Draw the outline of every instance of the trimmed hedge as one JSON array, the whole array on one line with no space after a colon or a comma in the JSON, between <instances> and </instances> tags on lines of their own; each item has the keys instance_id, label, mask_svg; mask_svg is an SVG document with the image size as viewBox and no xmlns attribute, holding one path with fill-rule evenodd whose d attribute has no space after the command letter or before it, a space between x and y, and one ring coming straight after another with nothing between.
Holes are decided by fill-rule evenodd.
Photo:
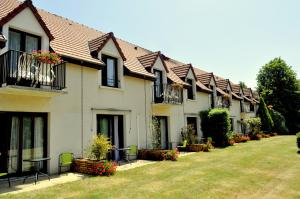
<instances>
[{"instance_id":1,"label":"trimmed hedge","mask_svg":"<svg viewBox=\"0 0 300 199\"><path fill-rule=\"evenodd\" d=\"M191 144L186 146L186 150L189 152L201 152L199 151L209 152L210 146L207 144Z\"/></svg>"},{"instance_id":2,"label":"trimmed hedge","mask_svg":"<svg viewBox=\"0 0 300 199\"><path fill-rule=\"evenodd\" d=\"M159 161L166 160L170 160L174 161L177 160L179 153L177 150L169 150L151 149L142 149L138 151L138 159L149 160Z\"/></svg>"},{"instance_id":3,"label":"trimmed hedge","mask_svg":"<svg viewBox=\"0 0 300 199\"><path fill-rule=\"evenodd\" d=\"M212 137L213 142L216 147L224 147L229 145L229 135L228 137L231 127L229 113L227 109L217 108L211 110L208 115L209 123L209 137Z\"/></svg>"},{"instance_id":4,"label":"trimmed hedge","mask_svg":"<svg viewBox=\"0 0 300 199\"><path fill-rule=\"evenodd\" d=\"M201 129L203 133L204 138L205 137L209 137L209 133L210 131L209 127L210 127L209 121L209 117L208 117L210 110L204 110L206 111L202 111L200 112L201 124Z\"/></svg>"}]
</instances>

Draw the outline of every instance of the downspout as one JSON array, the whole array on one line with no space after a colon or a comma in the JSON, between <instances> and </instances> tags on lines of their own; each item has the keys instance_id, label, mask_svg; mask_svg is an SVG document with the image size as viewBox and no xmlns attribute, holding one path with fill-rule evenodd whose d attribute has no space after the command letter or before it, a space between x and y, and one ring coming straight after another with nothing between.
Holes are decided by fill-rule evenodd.
<instances>
[{"instance_id":1,"label":"downspout","mask_svg":"<svg viewBox=\"0 0 300 199\"><path fill-rule=\"evenodd\" d=\"M147 106L146 101L147 103L146 96L147 98L146 89L146 81L144 76L144 98L145 102L144 100L145 106L144 104L145 111L144 109L145 113L145 123L146 137L146 148L148 148L148 135L147 120Z\"/></svg>"},{"instance_id":2,"label":"downspout","mask_svg":"<svg viewBox=\"0 0 300 199\"><path fill-rule=\"evenodd\" d=\"M83 147L83 66L81 66L81 155L83 158L84 153L83 155L84 152Z\"/></svg>"}]
</instances>

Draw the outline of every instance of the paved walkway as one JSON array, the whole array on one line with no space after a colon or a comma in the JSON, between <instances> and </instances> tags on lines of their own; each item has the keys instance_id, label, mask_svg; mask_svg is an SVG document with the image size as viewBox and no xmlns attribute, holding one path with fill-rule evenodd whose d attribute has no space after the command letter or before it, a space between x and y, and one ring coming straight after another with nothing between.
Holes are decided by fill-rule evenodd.
<instances>
[{"instance_id":1,"label":"paved walkway","mask_svg":"<svg viewBox=\"0 0 300 199\"><path fill-rule=\"evenodd\" d=\"M34 179L28 179L25 184L21 183L23 182L23 178L19 179L12 179L12 187L10 188L8 187L8 183L5 181L1 181L0 184L0 195L11 194L21 193L23 192L32 191L57 185L61 184L75 181L83 179L89 176L77 173L64 173L66 174L58 175L53 175L52 174L50 182L49 180L45 178L41 178L35 186L34 181ZM134 161L130 164L120 164L122 165L117 167L117 171L124 171L135 168L147 165L156 163L158 161L138 160ZM194 153L188 153L180 152L180 157L192 154Z\"/></svg>"}]
</instances>

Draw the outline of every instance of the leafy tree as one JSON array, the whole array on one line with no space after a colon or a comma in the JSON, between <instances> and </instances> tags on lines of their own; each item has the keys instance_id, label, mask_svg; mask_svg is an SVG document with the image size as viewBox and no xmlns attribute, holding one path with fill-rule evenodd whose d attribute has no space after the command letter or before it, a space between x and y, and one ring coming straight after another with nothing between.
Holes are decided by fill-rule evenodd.
<instances>
[{"instance_id":1,"label":"leafy tree","mask_svg":"<svg viewBox=\"0 0 300 199\"><path fill-rule=\"evenodd\" d=\"M261 68L257 76L257 80L258 90L265 101L268 105L272 105L274 108L276 110L282 114L286 120L287 126L291 133L296 133L300 128L297 123L299 123L300 117L299 119L300 100L299 83L296 77L296 73L292 69L291 67L287 65L285 61L280 58L275 58Z\"/></svg>"},{"instance_id":2,"label":"leafy tree","mask_svg":"<svg viewBox=\"0 0 300 199\"><path fill-rule=\"evenodd\" d=\"M272 118L266 105L263 98L261 96L260 101L258 112L258 114L261 119L261 129L266 132L269 133L271 133L274 126L274 124Z\"/></svg>"},{"instance_id":3,"label":"leafy tree","mask_svg":"<svg viewBox=\"0 0 300 199\"><path fill-rule=\"evenodd\" d=\"M246 82L240 81L239 84L241 88L242 89L247 88L246 84L244 83Z\"/></svg>"},{"instance_id":4,"label":"leafy tree","mask_svg":"<svg viewBox=\"0 0 300 199\"><path fill-rule=\"evenodd\" d=\"M286 122L284 116L277 111L273 109L269 109L270 114L274 123L273 132L275 132L279 134L288 134L289 131L288 130L286 126Z\"/></svg>"}]
</instances>

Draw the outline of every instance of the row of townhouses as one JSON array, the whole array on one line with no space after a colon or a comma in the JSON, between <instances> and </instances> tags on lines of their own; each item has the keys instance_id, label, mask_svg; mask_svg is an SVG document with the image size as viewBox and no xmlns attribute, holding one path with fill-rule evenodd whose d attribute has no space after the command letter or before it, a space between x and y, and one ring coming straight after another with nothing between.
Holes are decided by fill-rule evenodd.
<instances>
[{"instance_id":1,"label":"row of townhouses","mask_svg":"<svg viewBox=\"0 0 300 199\"><path fill-rule=\"evenodd\" d=\"M110 137L114 145L119 148L137 144L138 148L151 148L152 138L151 125L154 115L158 120L160 125L162 148L174 148L181 140L181 129L188 125L193 125L199 139L202 137L199 112L217 107L229 108L233 132L242 132L241 121L247 117L255 117L257 102L250 88L241 89L239 85L232 82L213 73L204 71L190 64L183 63L167 56L159 51L153 52L144 48L117 38L113 33L104 33L51 13L35 8L31 1L0 0L0 154L0 167L7 168L12 173L21 175L27 172L31 164L22 161L27 158L48 156L52 159L42 167L50 173L58 173L58 155L63 152L72 152L77 156L82 156L94 135L101 133ZM55 52L61 56L63 61L57 64L46 63L37 61L31 54L34 50L42 50ZM5 163L8 156L9 162Z\"/></svg>"}]
</instances>

